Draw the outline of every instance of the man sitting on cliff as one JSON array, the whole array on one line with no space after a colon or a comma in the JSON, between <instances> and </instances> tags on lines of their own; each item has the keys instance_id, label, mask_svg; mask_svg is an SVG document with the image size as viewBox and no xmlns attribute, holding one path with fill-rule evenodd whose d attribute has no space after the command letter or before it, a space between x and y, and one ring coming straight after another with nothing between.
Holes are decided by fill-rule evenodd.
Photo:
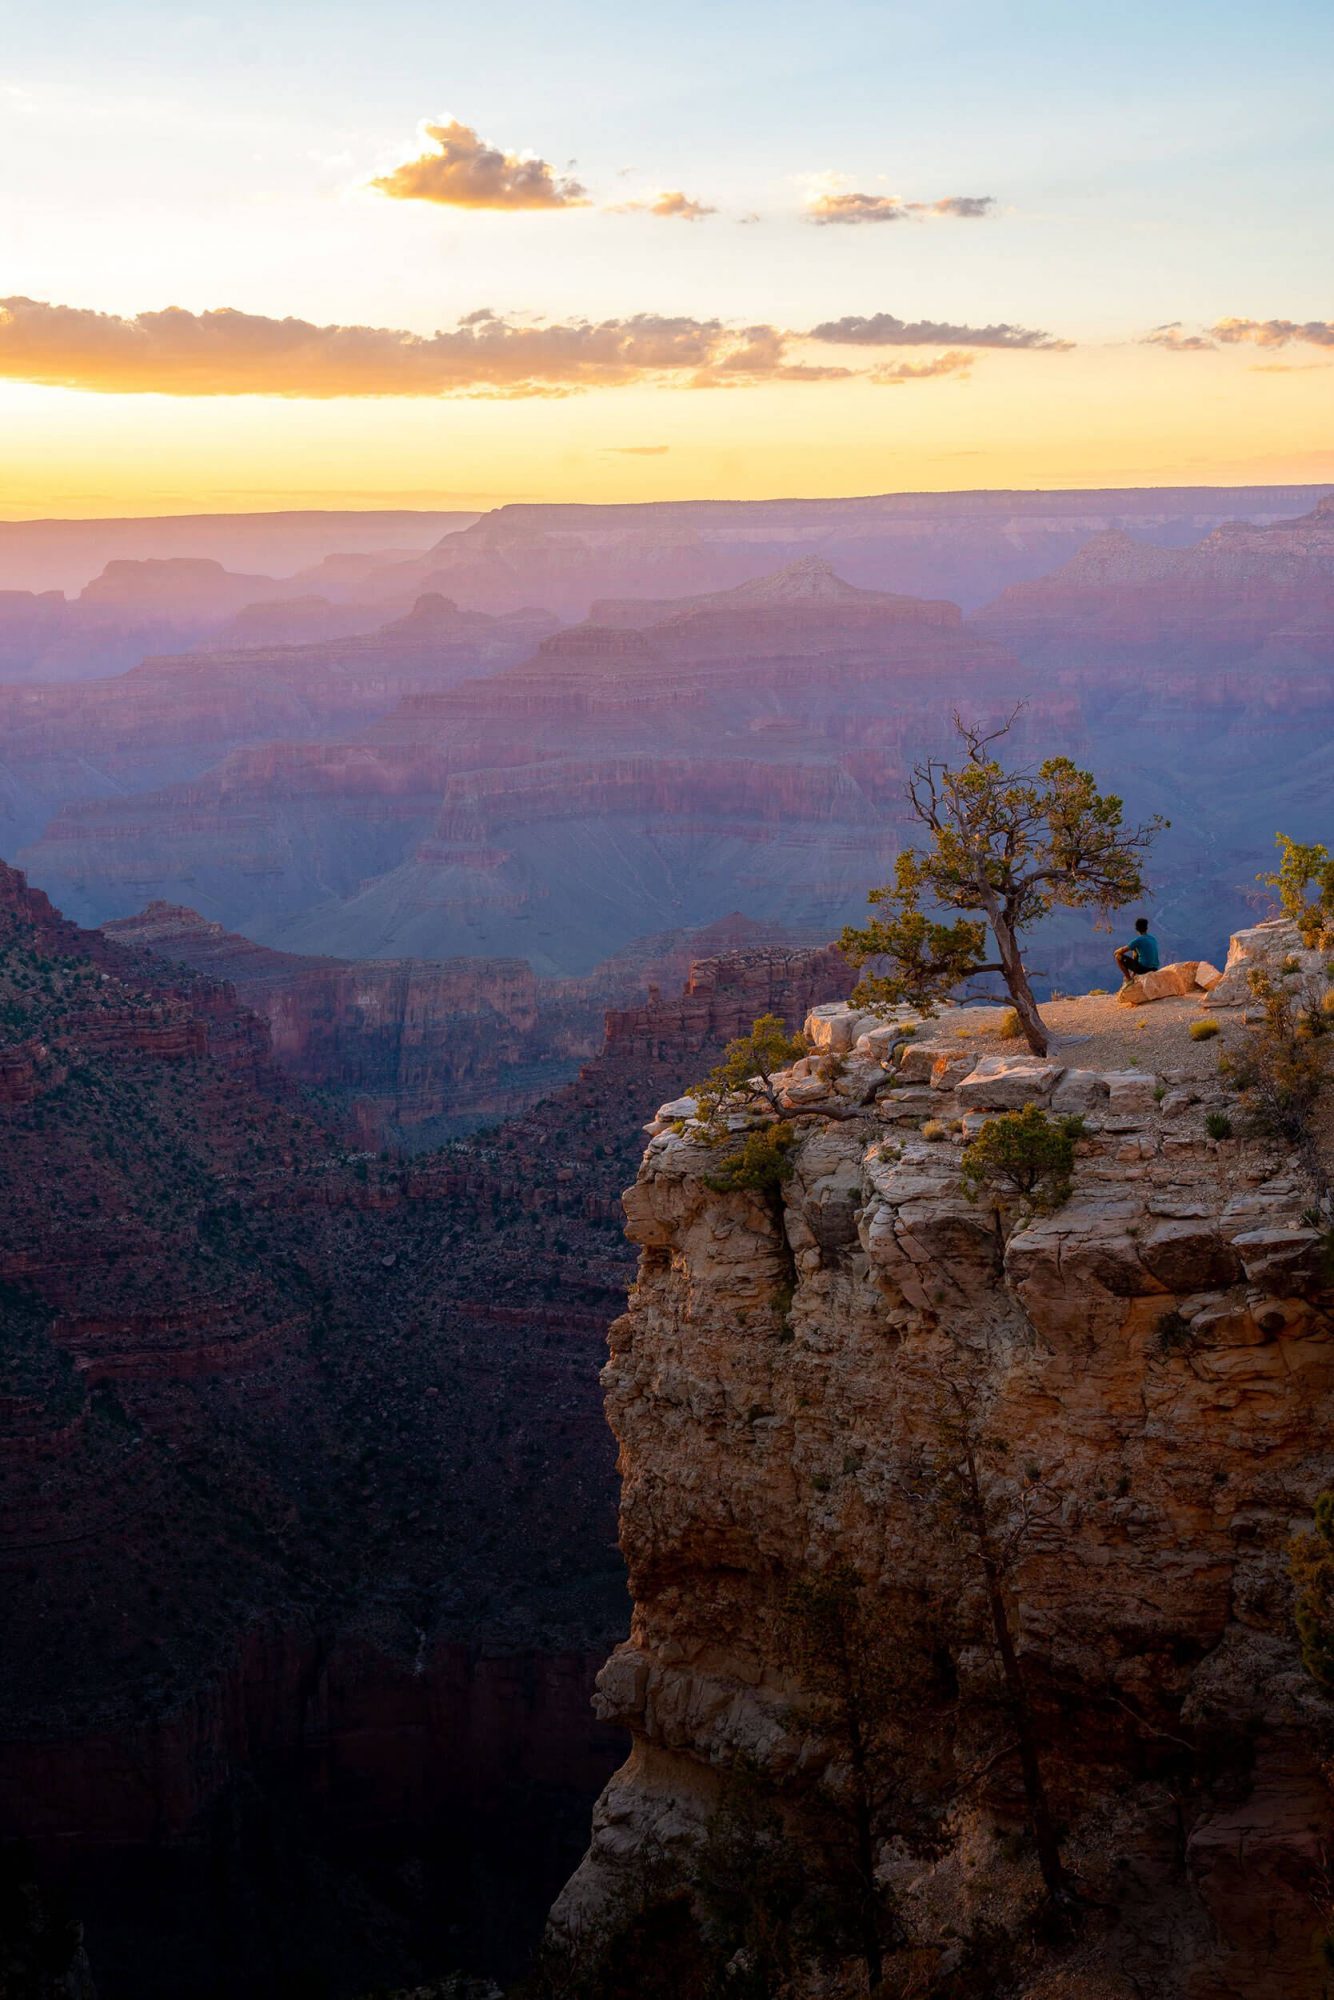
<instances>
[{"instance_id":1,"label":"man sitting on cliff","mask_svg":"<svg viewBox=\"0 0 1334 2000\"><path fill-rule=\"evenodd\" d=\"M1131 942L1116 949L1114 956L1126 984L1141 974L1158 970L1161 966L1157 939L1150 933L1147 919L1142 917L1135 920L1135 935Z\"/></svg>"}]
</instances>

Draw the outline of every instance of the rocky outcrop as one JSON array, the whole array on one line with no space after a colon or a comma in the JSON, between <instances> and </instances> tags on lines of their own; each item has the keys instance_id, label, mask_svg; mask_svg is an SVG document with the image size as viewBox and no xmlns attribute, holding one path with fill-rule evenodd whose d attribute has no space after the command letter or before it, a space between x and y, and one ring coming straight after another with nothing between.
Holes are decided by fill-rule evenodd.
<instances>
[{"instance_id":1,"label":"rocky outcrop","mask_svg":"<svg viewBox=\"0 0 1334 2000\"><path fill-rule=\"evenodd\" d=\"M1250 975L1257 972L1272 979L1318 980L1323 986L1328 976L1329 951L1305 948L1293 922L1279 917L1233 934L1222 976L1209 990L1206 1003L1212 1010L1244 1007L1254 999Z\"/></svg>"},{"instance_id":2,"label":"rocky outcrop","mask_svg":"<svg viewBox=\"0 0 1334 2000\"><path fill-rule=\"evenodd\" d=\"M1148 1993L1192 2000L1316 2000L1323 1992L1324 1856L1334 1825L1323 1747L1334 1714L1300 1666L1287 1597L1283 1551L1334 1474L1334 1327L1324 1259L1293 1164L1259 1140L1210 1138L1204 1118L1225 1101L1210 1077L1093 1066L1086 1051L984 1058L941 1019L908 1039L834 1005L807 1024L812 1051L783 1082L798 1134L778 1212L764 1192L721 1193L687 1104L653 1136L625 1206L640 1269L603 1378L623 1479L621 1533L635 1604L631 1635L601 1676L600 1712L631 1730L634 1749L597 1808L591 1850L555 1910L556 1932L634 1955L652 1935L696 1956L729 1936L716 1872L746 1826L752 1902L786 1850L792 1924L866 1811L889 1980L886 1991L1102 1999ZM1082 1117L1070 1197L1046 1214L963 1192L957 1147L998 1110L1029 1104ZM1070 1921L1035 1931L1034 1811L1015 1737L1030 1741L1074 1899ZM833 1927L818 1950L793 1927L796 1994L864 1994L858 1937ZM1014 1678L1003 1672L990 1576L1014 1645ZM741 1961L773 1942L752 1929Z\"/></svg>"},{"instance_id":3,"label":"rocky outcrop","mask_svg":"<svg viewBox=\"0 0 1334 2000\"><path fill-rule=\"evenodd\" d=\"M606 1056L656 1061L690 1061L747 1032L758 1017L770 1013L794 1024L803 1019L819 995L850 990L856 975L835 945L818 948L772 947L695 960L679 996L664 996L653 986L643 1006L609 1011L606 1020Z\"/></svg>"}]
</instances>

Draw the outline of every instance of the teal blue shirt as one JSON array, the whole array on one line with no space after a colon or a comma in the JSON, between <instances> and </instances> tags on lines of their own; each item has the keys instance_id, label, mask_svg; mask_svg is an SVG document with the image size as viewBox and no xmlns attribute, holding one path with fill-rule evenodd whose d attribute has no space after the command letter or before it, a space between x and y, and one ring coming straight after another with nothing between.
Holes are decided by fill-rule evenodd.
<instances>
[{"instance_id":1,"label":"teal blue shirt","mask_svg":"<svg viewBox=\"0 0 1334 2000\"><path fill-rule=\"evenodd\" d=\"M1140 970L1146 972L1160 970L1160 959L1158 943L1154 935L1136 933L1129 942L1129 949L1134 952Z\"/></svg>"}]
</instances>

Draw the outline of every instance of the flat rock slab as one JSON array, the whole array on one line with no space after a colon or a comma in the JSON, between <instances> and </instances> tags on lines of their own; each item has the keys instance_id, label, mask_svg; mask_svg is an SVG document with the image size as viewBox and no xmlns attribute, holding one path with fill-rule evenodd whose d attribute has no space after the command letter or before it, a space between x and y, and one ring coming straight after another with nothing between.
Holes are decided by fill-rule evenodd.
<instances>
[{"instance_id":1,"label":"flat rock slab","mask_svg":"<svg viewBox=\"0 0 1334 2000\"><path fill-rule=\"evenodd\" d=\"M1025 1104L1046 1102L1065 1071L1065 1066L1028 1055L985 1057L957 1087L958 1100L962 1108L1002 1111L1022 1108Z\"/></svg>"}]
</instances>

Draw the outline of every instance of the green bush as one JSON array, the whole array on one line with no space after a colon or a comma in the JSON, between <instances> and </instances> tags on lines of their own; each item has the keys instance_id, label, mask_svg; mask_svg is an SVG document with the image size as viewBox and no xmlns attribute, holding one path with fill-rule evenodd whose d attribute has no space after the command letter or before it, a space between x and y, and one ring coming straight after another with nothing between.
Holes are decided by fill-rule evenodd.
<instances>
[{"instance_id":1,"label":"green bush","mask_svg":"<svg viewBox=\"0 0 1334 2000\"><path fill-rule=\"evenodd\" d=\"M984 1193L1019 1202L1032 1212L1050 1212L1070 1197L1072 1177L1078 1121L1053 1121L1036 1105L1025 1106L1021 1111L1005 1113L989 1120L975 1138L963 1149L961 1167L964 1192L974 1202Z\"/></svg>"},{"instance_id":2,"label":"green bush","mask_svg":"<svg viewBox=\"0 0 1334 2000\"><path fill-rule=\"evenodd\" d=\"M792 1176L793 1164L789 1156L796 1137L792 1124L780 1121L749 1131L736 1147L722 1157L714 1171L704 1177L706 1185L718 1192L754 1191L772 1196Z\"/></svg>"},{"instance_id":3,"label":"green bush","mask_svg":"<svg viewBox=\"0 0 1334 2000\"><path fill-rule=\"evenodd\" d=\"M1232 1122L1227 1113L1215 1112L1207 1113L1205 1121L1206 1132L1212 1140L1226 1140L1231 1138L1233 1134Z\"/></svg>"},{"instance_id":4,"label":"green bush","mask_svg":"<svg viewBox=\"0 0 1334 2000\"><path fill-rule=\"evenodd\" d=\"M1220 1024L1216 1019L1209 1017L1201 1017L1191 1023L1189 1031L1192 1041L1201 1042L1218 1036L1222 1030Z\"/></svg>"}]
</instances>

